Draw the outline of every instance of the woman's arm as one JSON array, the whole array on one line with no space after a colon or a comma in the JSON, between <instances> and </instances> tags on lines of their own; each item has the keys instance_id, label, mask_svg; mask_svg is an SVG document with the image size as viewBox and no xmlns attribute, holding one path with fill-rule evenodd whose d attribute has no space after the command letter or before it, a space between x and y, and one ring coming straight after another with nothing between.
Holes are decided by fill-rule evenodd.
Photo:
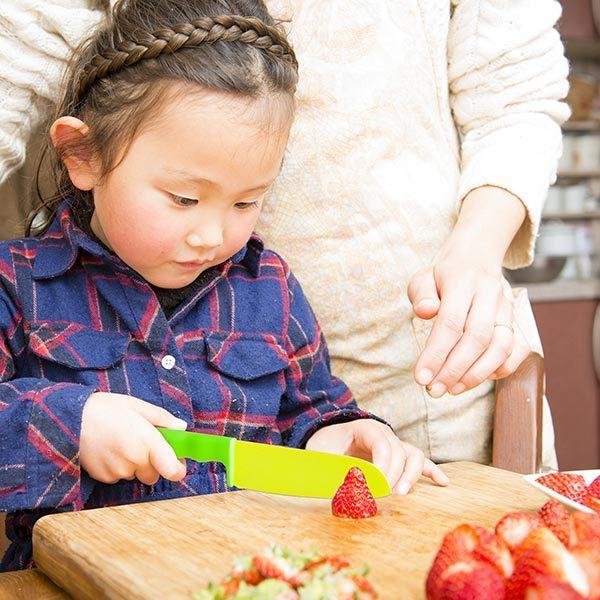
<instances>
[{"instance_id":1,"label":"woman's arm","mask_svg":"<svg viewBox=\"0 0 600 600\"><path fill-rule=\"evenodd\" d=\"M513 323L511 293L502 276L502 265L515 268L530 263L542 207L549 184L554 181L561 145L560 124L569 116L569 109L561 100L566 95L568 66L560 39L554 27L560 13L560 5L552 0L522 0L508 3L495 0L455 0L448 43L449 81L453 113L461 138L461 176L459 192L460 212L454 231L442 247L432 267L416 275L409 286L409 296L418 317L437 318L425 348L416 365L415 376L419 384L426 385L434 398L448 391L458 394L490 378L505 376L515 370L528 353L528 347L521 333Z\"/></svg>"},{"instance_id":2,"label":"woman's arm","mask_svg":"<svg viewBox=\"0 0 600 600\"><path fill-rule=\"evenodd\" d=\"M0 4L0 183L24 163L26 146L32 132L45 117L59 96L62 73L72 50L87 33L100 23L105 16L105 11L95 7L101 3L90 0L75 0L68 2L57 0L3 0Z\"/></svg>"}]
</instances>

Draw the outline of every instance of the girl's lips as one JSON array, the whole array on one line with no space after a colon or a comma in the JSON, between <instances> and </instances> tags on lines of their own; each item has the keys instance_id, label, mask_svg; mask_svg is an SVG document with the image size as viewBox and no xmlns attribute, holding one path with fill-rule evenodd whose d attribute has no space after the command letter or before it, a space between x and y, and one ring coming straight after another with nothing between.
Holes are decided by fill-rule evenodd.
<instances>
[{"instance_id":1,"label":"girl's lips","mask_svg":"<svg viewBox=\"0 0 600 600\"><path fill-rule=\"evenodd\" d=\"M200 268L209 262L207 261L193 261L189 262L176 262L176 264L184 268L189 269L196 269Z\"/></svg>"}]
</instances>

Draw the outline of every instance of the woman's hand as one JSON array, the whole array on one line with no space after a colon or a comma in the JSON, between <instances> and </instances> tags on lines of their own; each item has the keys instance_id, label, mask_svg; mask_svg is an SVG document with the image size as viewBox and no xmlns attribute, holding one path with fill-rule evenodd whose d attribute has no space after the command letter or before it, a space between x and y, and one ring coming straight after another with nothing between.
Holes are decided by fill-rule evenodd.
<instances>
[{"instance_id":1,"label":"woman's hand","mask_svg":"<svg viewBox=\"0 0 600 600\"><path fill-rule=\"evenodd\" d=\"M524 210L519 200L507 192L496 188L481 188L471 193L465 200L461 217L451 236L441 250L433 266L416 274L409 284L408 293L415 314L422 319L437 317L426 345L415 366L415 378L418 383L426 386L430 395L436 399L447 392L459 394L480 384L485 380L504 377L514 372L530 352L530 347L514 322L512 290L502 275L502 263L506 250L524 217ZM492 223L496 236L483 223Z\"/></svg>"},{"instance_id":2,"label":"woman's hand","mask_svg":"<svg viewBox=\"0 0 600 600\"><path fill-rule=\"evenodd\" d=\"M306 449L352 456L371 461L385 474L393 491L402 495L406 494L422 474L430 478L439 485L448 485L449 481L443 471L430 460L425 458L423 452L413 446L398 439L389 427L372 419L360 419L350 422L322 427L307 442Z\"/></svg>"},{"instance_id":3,"label":"woman's hand","mask_svg":"<svg viewBox=\"0 0 600 600\"><path fill-rule=\"evenodd\" d=\"M155 427L186 430L186 423L161 408L131 396L110 393L98 392L92 394L88 399L83 410L80 444L80 464L92 478L104 483L114 483L122 479L131 480L135 478L148 485L154 485L160 476L173 481L180 481L186 474L185 462L177 458L173 450Z\"/></svg>"}]
</instances>

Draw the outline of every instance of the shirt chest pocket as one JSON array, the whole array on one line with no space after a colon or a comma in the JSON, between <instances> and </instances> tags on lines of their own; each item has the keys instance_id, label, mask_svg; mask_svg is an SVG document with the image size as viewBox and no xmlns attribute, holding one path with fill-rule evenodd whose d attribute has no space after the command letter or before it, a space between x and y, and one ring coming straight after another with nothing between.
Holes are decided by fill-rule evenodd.
<instances>
[{"instance_id":1,"label":"shirt chest pocket","mask_svg":"<svg viewBox=\"0 0 600 600\"><path fill-rule=\"evenodd\" d=\"M37 358L42 372L38 374L54 381L70 381L94 385L105 391L121 391L99 381L99 373L123 371L119 367L124 360L130 340L130 334L122 332L113 332L96 330L76 323L57 321L36 321L29 323L28 332L29 344L28 351Z\"/></svg>"},{"instance_id":2,"label":"shirt chest pocket","mask_svg":"<svg viewBox=\"0 0 600 600\"><path fill-rule=\"evenodd\" d=\"M285 370L289 364L289 359L280 337L271 334L245 333L209 332L204 336L208 366L211 375L219 389L222 404L219 418L223 419L222 428L224 435L255 441L267 441L274 427L279 410L281 398L285 390Z\"/></svg>"}]
</instances>

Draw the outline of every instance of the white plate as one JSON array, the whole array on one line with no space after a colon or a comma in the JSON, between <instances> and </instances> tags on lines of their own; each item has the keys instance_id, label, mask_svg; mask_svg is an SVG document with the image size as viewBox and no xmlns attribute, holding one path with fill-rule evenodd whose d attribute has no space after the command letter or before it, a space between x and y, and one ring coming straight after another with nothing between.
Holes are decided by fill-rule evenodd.
<instances>
[{"instance_id":1,"label":"white plate","mask_svg":"<svg viewBox=\"0 0 600 600\"><path fill-rule=\"evenodd\" d=\"M549 473L543 473L539 474L524 475L525 480L548 496L560 502L572 510L577 510L593 514L595 512L588 507L569 499L553 490L537 482L537 479ZM587 485L591 484L594 479L600 475L600 469L597 470L570 471L566 473L578 474L582 475Z\"/></svg>"}]
</instances>

